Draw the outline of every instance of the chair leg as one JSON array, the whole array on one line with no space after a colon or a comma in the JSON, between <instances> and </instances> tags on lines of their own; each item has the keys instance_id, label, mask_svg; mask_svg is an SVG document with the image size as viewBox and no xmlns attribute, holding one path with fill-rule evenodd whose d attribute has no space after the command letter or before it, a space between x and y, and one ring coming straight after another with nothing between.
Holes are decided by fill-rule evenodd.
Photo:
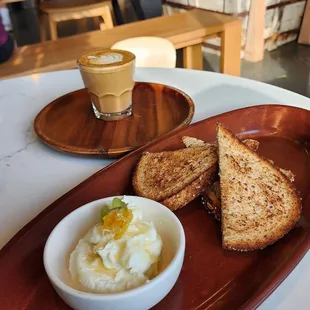
<instances>
[{"instance_id":1,"label":"chair leg","mask_svg":"<svg viewBox=\"0 0 310 310\"><path fill-rule=\"evenodd\" d=\"M100 28L101 30L113 28L114 27L111 13L110 8L107 4L104 9L104 13L101 17L103 18L104 24L100 24Z\"/></svg>"},{"instance_id":2,"label":"chair leg","mask_svg":"<svg viewBox=\"0 0 310 310\"><path fill-rule=\"evenodd\" d=\"M241 44L242 28L242 24L240 20L225 28L224 32L222 32L221 37L221 45L220 68L220 72L229 75L240 76L241 68Z\"/></svg>"},{"instance_id":3,"label":"chair leg","mask_svg":"<svg viewBox=\"0 0 310 310\"><path fill-rule=\"evenodd\" d=\"M183 49L183 64L184 68L191 69L202 70L203 68L203 62L202 45L200 44L195 44L197 45L188 46Z\"/></svg>"},{"instance_id":4,"label":"chair leg","mask_svg":"<svg viewBox=\"0 0 310 310\"><path fill-rule=\"evenodd\" d=\"M58 37L57 32L57 24L54 20L53 21L51 16L48 16L49 27L50 29L50 34L51 40L57 40Z\"/></svg>"}]
</instances>

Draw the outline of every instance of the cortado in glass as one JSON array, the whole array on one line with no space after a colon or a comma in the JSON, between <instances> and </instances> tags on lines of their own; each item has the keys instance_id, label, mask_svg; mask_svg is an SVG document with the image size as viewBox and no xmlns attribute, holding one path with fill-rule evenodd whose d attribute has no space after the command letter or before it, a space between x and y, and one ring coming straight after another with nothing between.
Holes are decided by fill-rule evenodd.
<instances>
[{"instance_id":1,"label":"cortado in glass","mask_svg":"<svg viewBox=\"0 0 310 310\"><path fill-rule=\"evenodd\" d=\"M95 115L98 118L107 121L120 119L130 115L132 111L132 92L134 85L133 74L134 76L135 59L135 55L129 51L112 49L105 49L85 54L79 57L77 62L84 84L88 91L92 104Z\"/></svg>"}]
</instances>

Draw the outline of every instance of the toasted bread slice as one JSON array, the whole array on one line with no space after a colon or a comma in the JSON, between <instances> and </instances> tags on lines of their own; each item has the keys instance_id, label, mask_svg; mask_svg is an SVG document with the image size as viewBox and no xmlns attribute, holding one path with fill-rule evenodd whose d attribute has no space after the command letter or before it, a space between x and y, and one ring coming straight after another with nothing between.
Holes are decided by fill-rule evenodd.
<instances>
[{"instance_id":1,"label":"toasted bread slice","mask_svg":"<svg viewBox=\"0 0 310 310\"><path fill-rule=\"evenodd\" d=\"M174 195L171 196L160 202L172 210L180 209L186 205L197 197L204 192L209 188L216 189L213 185L217 177L217 165L213 165L213 166L195 180L190 184ZM189 148L208 146L212 146L214 144L207 143L194 137L184 136L182 140L186 147ZM217 201L215 197L214 201L209 205L210 211L217 219L220 214L220 202L218 199L218 204L216 204ZM257 140L248 139L244 142L252 146L253 148L258 147L259 143ZM209 193L210 197L216 194L210 191Z\"/></svg>"},{"instance_id":2,"label":"toasted bread slice","mask_svg":"<svg viewBox=\"0 0 310 310\"><path fill-rule=\"evenodd\" d=\"M212 215L216 220L220 221L221 219L221 210L220 189L220 185L218 179L217 181L208 186L205 191L201 193L201 200L202 204L210 215Z\"/></svg>"},{"instance_id":3,"label":"toasted bread slice","mask_svg":"<svg viewBox=\"0 0 310 310\"><path fill-rule=\"evenodd\" d=\"M182 139L182 141L187 148L194 147L204 147L202 146L210 145L210 143L206 143L205 141L192 137L188 136L183 136Z\"/></svg>"},{"instance_id":4,"label":"toasted bread slice","mask_svg":"<svg viewBox=\"0 0 310 310\"><path fill-rule=\"evenodd\" d=\"M220 189L220 185L218 181L214 181L216 182L210 184L201 194L201 200L204 207L205 207L209 214L213 216L216 220L221 221L221 212ZM210 145L204 141L193 137L185 136L181 138L186 147L200 147L204 145ZM254 151L257 151L259 146L259 141L252 139L246 139L242 141L242 142ZM282 173L293 183L295 177L292 171L279 168ZM268 159L272 163L273 165L273 161Z\"/></svg>"},{"instance_id":5,"label":"toasted bread slice","mask_svg":"<svg viewBox=\"0 0 310 310\"><path fill-rule=\"evenodd\" d=\"M283 174L284 174L291 183L293 183L295 179L295 177L294 173L290 170L282 169L283 168L278 168L282 173Z\"/></svg>"},{"instance_id":6,"label":"toasted bread slice","mask_svg":"<svg viewBox=\"0 0 310 310\"><path fill-rule=\"evenodd\" d=\"M293 172L292 171L283 169L278 167L279 170L287 177L290 182L294 182L295 178L295 176ZM266 159L273 165L274 165L274 161L270 159Z\"/></svg>"},{"instance_id":7,"label":"toasted bread slice","mask_svg":"<svg viewBox=\"0 0 310 310\"><path fill-rule=\"evenodd\" d=\"M205 191L208 186L213 183L217 176L218 167L214 163L207 171L203 173L195 180L190 184L174 195L160 202L169 208L169 209L174 210L179 209L183 207L200 195L201 193Z\"/></svg>"},{"instance_id":8,"label":"toasted bread slice","mask_svg":"<svg viewBox=\"0 0 310 310\"><path fill-rule=\"evenodd\" d=\"M170 151L155 153L151 153L147 152L142 155L135 169L133 176L133 186L137 195L149 198L158 201L162 201L174 195L199 178L204 173L217 163L217 148L213 145L206 146L193 148L186 148L174 151Z\"/></svg>"},{"instance_id":9,"label":"toasted bread slice","mask_svg":"<svg viewBox=\"0 0 310 310\"><path fill-rule=\"evenodd\" d=\"M204 191L200 192L202 204L206 209L216 220L221 221L221 212L220 189L220 185L218 181L215 180L219 179L215 175L214 177L215 182L209 182L208 186L206 187ZM183 142L187 148L192 147L200 147L206 145L211 145L204 141L193 137L185 136L181 138ZM246 139L242 142L244 143L254 150L257 150L259 146L259 141L252 139ZM200 194L198 193L197 197Z\"/></svg>"},{"instance_id":10,"label":"toasted bread slice","mask_svg":"<svg viewBox=\"0 0 310 310\"><path fill-rule=\"evenodd\" d=\"M220 189L220 185L219 181L215 181L214 183L209 185L204 192L201 193L201 201L204 207L205 207L209 214L213 216L216 220L220 221L221 219L221 210ZM256 152L259 146L259 142L257 140L251 139L246 139L242 141L242 142L250 148Z\"/></svg>"},{"instance_id":11,"label":"toasted bread slice","mask_svg":"<svg viewBox=\"0 0 310 310\"><path fill-rule=\"evenodd\" d=\"M183 136L182 139L182 141L187 148L194 147L200 147L209 145L213 145L213 144L205 142L205 141L192 137L187 136ZM245 144L253 150L255 151L258 149L259 145L259 141L252 139L246 139L242 141Z\"/></svg>"},{"instance_id":12,"label":"toasted bread slice","mask_svg":"<svg viewBox=\"0 0 310 310\"><path fill-rule=\"evenodd\" d=\"M206 189L206 190L201 193L201 201L203 206L205 207L209 214L213 216L216 220L220 221L221 219L221 210L220 189L220 185L218 181L215 181L215 182L209 185ZM295 177L292 171L279 168L280 171L288 178L290 182L293 182Z\"/></svg>"},{"instance_id":13,"label":"toasted bread slice","mask_svg":"<svg viewBox=\"0 0 310 310\"><path fill-rule=\"evenodd\" d=\"M230 131L221 125L217 125L217 135L219 158L219 169L221 193L221 207L222 243L224 248L245 251L260 249L272 244L278 240L291 230L299 219L301 211L301 202L294 187L284 174L271 163L252 150L243 143Z\"/></svg>"}]
</instances>

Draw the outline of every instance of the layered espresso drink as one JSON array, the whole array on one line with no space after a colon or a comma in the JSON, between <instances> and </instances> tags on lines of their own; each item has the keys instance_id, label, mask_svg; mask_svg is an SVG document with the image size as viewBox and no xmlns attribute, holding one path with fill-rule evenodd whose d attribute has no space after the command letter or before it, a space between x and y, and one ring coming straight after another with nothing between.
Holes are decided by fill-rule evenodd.
<instances>
[{"instance_id":1,"label":"layered espresso drink","mask_svg":"<svg viewBox=\"0 0 310 310\"><path fill-rule=\"evenodd\" d=\"M134 73L135 55L128 51L122 50L116 50L111 49L107 50L101 50L82 55L78 60L78 65L84 84L88 91L96 117L105 120L118 120L131 114L132 106L132 92L134 85L134 81L133 77Z\"/></svg>"}]
</instances>

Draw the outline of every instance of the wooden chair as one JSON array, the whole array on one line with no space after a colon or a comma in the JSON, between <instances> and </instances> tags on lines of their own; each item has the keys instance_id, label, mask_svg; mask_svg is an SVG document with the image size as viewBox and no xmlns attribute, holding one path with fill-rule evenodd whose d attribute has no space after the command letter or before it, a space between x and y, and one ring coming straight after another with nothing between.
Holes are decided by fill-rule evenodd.
<instances>
[{"instance_id":1,"label":"wooden chair","mask_svg":"<svg viewBox=\"0 0 310 310\"><path fill-rule=\"evenodd\" d=\"M111 49L116 49L127 50L135 54L136 58L136 67L154 67L171 68L175 68L176 64L176 51L174 46L168 39L157 37L136 37L123 40L118 42L112 45Z\"/></svg>"},{"instance_id":2,"label":"wooden chair","mask_svg":"<svg viewBox=\"0 0 310 310\"><path fill-rule=\"evenodd\" d=\"M203 57L201 47L206 38L221 36L220 72L231 75L240 76L240 66L241 62L240 58L241 48L242 24L241 20L226 15L214 13L198 9L194 9L186 12L130 23L103 31L98 30L60 39L56 41L51 41L19 47L15 54L10 60L5 63L0 65L0 80L7 78L43 72L76 68L76 60L81 54L99 49L110 48L116 43L120 41L135 37L142 37L146 36L161 37L167 39L173 44L174 48L183 50L183 60L184 68L201 70L203 67Z\"/></svg>"},{"instance_id":3,"label":"wooden chair","mask_svg":"<svg viewBox=\"0 0 310 310\"><path fill-rule=\"evenodd\" d=\"M104 20L100 25L100 29L103 30L113 28L113 22L111 12L111 5L110 1L90 0L47 0L40 2L40 10L42 14L40 14L40 23L41 39L42 41L46 40L45 23L45 18L47 18L49 26L50 32L50 36L51 40L55 40L58 38L57 31L57 23L64 21L73 20L83 19L91 17L100 17Z\"/></svg>"}]
</instances>

